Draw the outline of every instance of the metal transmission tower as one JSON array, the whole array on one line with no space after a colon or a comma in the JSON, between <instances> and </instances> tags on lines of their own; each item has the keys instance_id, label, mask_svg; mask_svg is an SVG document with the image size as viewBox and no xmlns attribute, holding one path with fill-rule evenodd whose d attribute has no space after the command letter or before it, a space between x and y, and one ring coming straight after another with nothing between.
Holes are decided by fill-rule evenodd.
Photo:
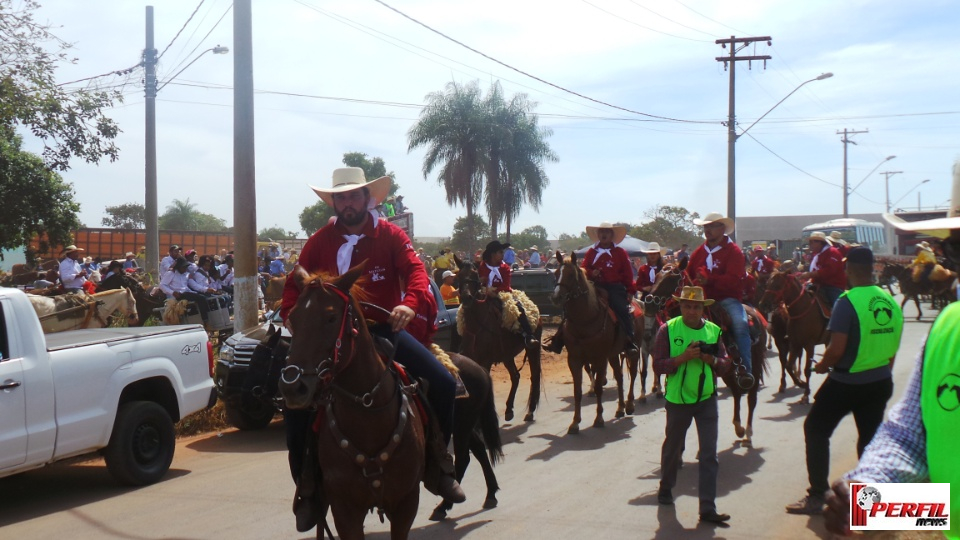
<instances>
[{"instance_id":1,"label":"metal transmission tower","mask_svg":"<svg viewBox=\"0 0 960 540\"><path fill-rule=\"evenodd\" d=\"M842 131L837 131L837 135L842 133L843 137L840 142L844 143L843 166L843 217L845 218L849 216L848 209L848 169L847 148L848 144L852 144L856 145L855 141L848 139L848 135L851 135L870 132L868 130L856 131L845 129Z\"/></svg>"},{"instance_id":2,"label":"metal transmission tower","mask_svg":"<svg viewBox=\"0 0 960 540\"><path fill-rule=\"evenodd\" d=\"M748 68L752 68L752 60L763 61L766 68L766 61L772 58L768 55L750 56L737 56L737 53L752 43L766 41L768 45L772 45L772 38L768 36L740 38L732 36L728 39L718 39L715 43L719 44L725 49L729 43L729 56L716 57L717 61L724 63L724 68L729 71L729 112L727 124L728 132L728 183L727 218L736 219L735 166L735 145L737 138L735 127L735 67L737 61L748 61Z\"/></svg>"}]
</instances>

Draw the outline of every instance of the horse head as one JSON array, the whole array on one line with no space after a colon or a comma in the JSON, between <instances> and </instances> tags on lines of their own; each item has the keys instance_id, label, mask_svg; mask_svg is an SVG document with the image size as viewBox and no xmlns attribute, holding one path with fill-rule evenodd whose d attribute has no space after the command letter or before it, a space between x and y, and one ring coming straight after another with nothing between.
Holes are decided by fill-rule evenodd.
<instances>
[{"instance_id":1,"label":"horse head","mask_svg":"<svg viewBox=\"0 0 960 540\"><path fill-rule=\"evenodd\" d=\"M656 277L652 286L649 294L643 299L645 306L654 305L658 309L665 305L672 296L677 294L682 287L684 279L684 271L687 265L688 259L683 259L678 266L667 265L663 267Z\"/></svg>"},{"instance_id":2,"label":"horse head","mask_svg":"<svg viewBox=\"0 0 960 540\"><path fill-rule=\"evenodd\" d=\"M571 252L569 259L564 259L563 255L560 251L556 251L556 256L559 266L554 272L556 283L554 291L551 295L552 302L561 306L572 300L590 293L592 289L583 271L577 263L577 257L575 252Z\"/></svg>"},{"instance_id":3,"label":"horse head","mask_svg":"<svg viewBox=\"0 0 960 540\"><path fill-rule=\"evenodd\" d=\"M785 295L794 288L790 286L795 284L797 289L801 288L798 280L795 274L774 271L769 276L766 282L765 290L758 303L758 306L762 311L771 312L778 304L787 302Z\"/></svg>"},{"instance_id":4,"label":"horse head","mask_svg":"<svg viewBox=\"0 0 960 540\"><path fill-rule=\"evenodd\" d=\"M458 274L459 286L458 290L462 308L473 306L475 302L483 300L483 293L481 289L478 272L473 263L461 261L455 257L459 269Z\"/></svg>"},{"instance_id":5,"label":"horse head","mask_svg":"<svg viewBox=\"0 0 960 540\"><path fill-rule=\"evenodd\" d=\"M310 407L318 396L319 391L325 389L339 373L345 369L357 353L358 338L371 339L356 299L351 294L351 289L363 272L365 261L339 277L329 278L321 274L309 275L302 269L296 270L294 278L300 288L300 293L295 305L289 314L287 321L292 337L286 364L281 373L280 389L288 407L298 409Z\"/></svg>"}]
</instances>

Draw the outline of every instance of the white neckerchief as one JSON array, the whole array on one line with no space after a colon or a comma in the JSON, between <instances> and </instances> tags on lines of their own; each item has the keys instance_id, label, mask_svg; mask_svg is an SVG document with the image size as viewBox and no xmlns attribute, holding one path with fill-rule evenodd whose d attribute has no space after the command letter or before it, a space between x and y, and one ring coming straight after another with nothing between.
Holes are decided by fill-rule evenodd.
<instances>
[{"instance_id":1,"label":"white neckerchief","mask_svg":"<svg viewBox=\"0 0 960 540\"><path fill-rule=\"evenodd\" d=\"M657 270L655 266L651 266L649 272L650 283L654 283L656 280L656 276Z\"/></svg>"},{"instance_id":2,"label":"white neckerchief","mask_svg":"<svg viewBox=\"0 0 960 540\"><path fill-rule=\"evenodd\" d=\"M600 248L599 242L595 244L594 248L596 252L595 256L594 261L598 260L602 255L606 254L612 256L612 252L611 254L612 249L616 247L615 245L610 248Z\"/></svg>"},{"instance_id":3,"label":"white neckerchief","mask_svg":"<svg viewBox=\"0 0 960 540\"><path fill-rule=\"evenodd\" d=\"M494 281L494 277L496 277L498 281L502 282L503 280L499 270L499 267L495 267L488 264L484 263L486 267L491 271L488 277L488 282L487 287L493 287Z\"/></svg>"},{"instance_id":4,"label":"white neckerchief","mask_svg":"<svg viewBox=\"0 0 960 540\"><path fill-rule=\"evenodd\" d=\"M704 243L704 248L707 254L706 262L706 266L708 270L712 271L716 266L713 259L713 254L720 250L723 246L722 240L718 245L712 248L708 248Z\"/></svg>"},{"instance_id":5,"label":"white neckerchief","mask_svg":"<svg viewBox=\"0 0 960 540\"><path fill-rule=\"evenodd\" d=\"M820 254L827 249L828 246L823 246L825 247L815 254L812 259L810 265L810 272L818 271L818 259Z\"/></svg>"},{"instance_id":6,"label":"white neckerchief","mask_svg":"<svg viewBox=\"0 0 960 540\"><path fill-rule=\"evenodd\" d=\"M757 272L762 272L763 268L763 259L760 257L758 257L757 260L758 264L757 265Z\"/></svg>"},{"instance_id":7,"label":"white neckerchief","mask_svg":"<svg viewBox=\"0 0 960 540\"><path fill-rule=\"evenodd\" d=\"M342 235L346 242L339 247L337 254L337 261L338 271L340 275L346 273L349 269L351 265L353 251L359 240L365 237L364 233L359 235ZM375 210L369 210L374 229L378 226L379 216ZM333 223L336 223L337 218L334 218Z\"/></svg>"}]
</instances>

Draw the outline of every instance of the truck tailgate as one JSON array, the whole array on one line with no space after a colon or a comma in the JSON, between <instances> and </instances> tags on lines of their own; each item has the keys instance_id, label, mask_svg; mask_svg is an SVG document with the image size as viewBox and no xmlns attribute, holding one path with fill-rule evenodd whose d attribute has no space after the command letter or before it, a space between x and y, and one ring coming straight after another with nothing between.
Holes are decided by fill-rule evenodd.
<instances>
[{"instance_id":1,"label":"truck tailgate","mask_svg":"<svg viewBox=\"0 0 960 540\"><path fill-rule=\"evenodd\" d=\"M146 337L190 332L197 329L202 329L201 325L181 325L179 326L168 326L141 328L104 328L69 331L45 334L47 349L53 351L85 346L98 343L107 343L111 344L132 339L138 339Z\"/></svg>"}]
</instances>

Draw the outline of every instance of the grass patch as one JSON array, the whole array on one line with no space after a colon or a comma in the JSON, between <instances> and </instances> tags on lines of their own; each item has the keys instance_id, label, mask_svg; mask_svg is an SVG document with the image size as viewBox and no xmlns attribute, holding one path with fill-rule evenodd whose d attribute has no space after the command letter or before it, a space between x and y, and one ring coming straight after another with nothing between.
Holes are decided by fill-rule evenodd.
<instances>
[{"instance_id":1,"label":"grass patch","mask_svg":"<svg viewBox=\"0 0 960 540\"><path fill-rule=\"evenodd\" d=\"M226 420L223 403L219 399L213 408L200 411L185 417L175 424L175 430L177 438L196 435L216 431L220 431L232 427Z\"/></svg>"}]
</instances>

